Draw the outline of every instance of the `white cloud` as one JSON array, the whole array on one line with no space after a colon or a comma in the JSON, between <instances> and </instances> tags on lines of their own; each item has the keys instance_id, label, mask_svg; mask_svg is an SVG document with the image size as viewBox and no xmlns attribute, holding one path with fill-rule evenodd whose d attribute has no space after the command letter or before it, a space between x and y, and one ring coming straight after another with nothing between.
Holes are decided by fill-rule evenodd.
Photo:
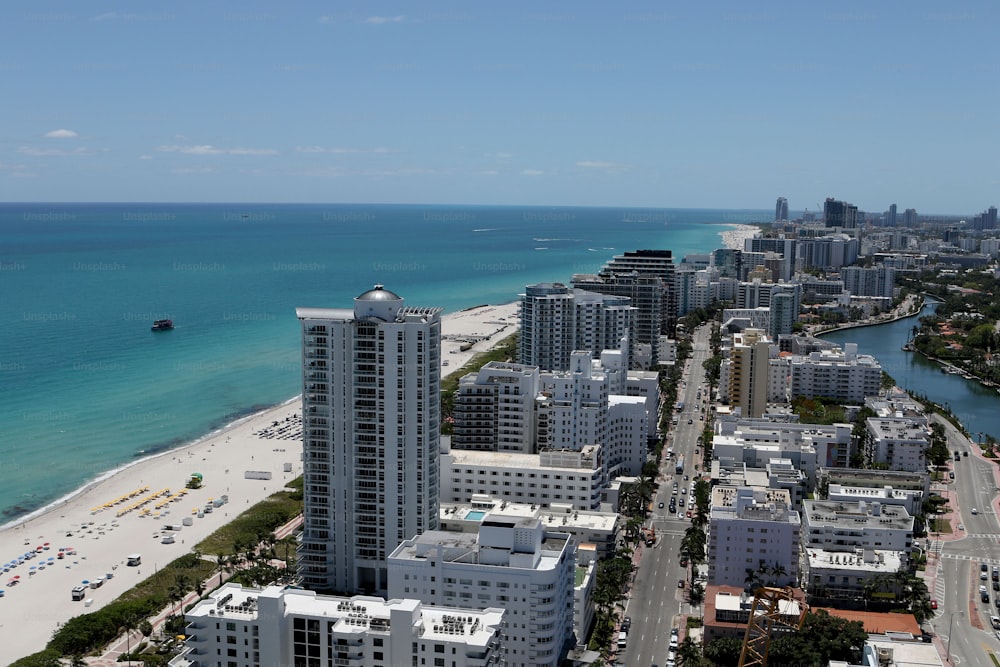
<instances>
[{"instance_id":1,"label":"white cloud","mask_svg":"<svg viewBox=\"0 0 1000 667\"><path fill-rule=\"evenodd\" d=\"M78 133L74 131L67 129L57 129L52 131L48 132L43 135L46 138L74 138L78 137Z\"/></svg>"},{"instance_id":2,"label":"white cloud","mask_svg":"<svg viewBox=\"0 0 1000 667\"><path fill-rule=\"evenodd\" d=\"M542 170L534 169L524 169L521 171L521 175L530 176L540 176L545 174L546 172Z\"/></svg>"},{"instance_id":3,"label":"white cloud","mask_svg":"<svg viewBox=\"0 0 1000 667\"><path fill-rule=\"evenodd\" d=\"M351 154L360 154L364 153L373 154L386 154L400 152L396 150L384 147L367 148L337 147L306 146L304 147L296 147L296 152L307 153Z\"/></svg>"},{"instance_id":4,"label":"white cloud","mask_svg":"<svg viewBox=\"0 0 1000 667\"><path fill-rule=\"evenodd\" d=\"M187 155L273 155L278 154L278 151L273 149L259 149L236 147L238 148L221 148L210 145L163 145L156 148L158 152L179 153Z\"/></svg>"},{"instance_id":5,"label":"white cloud","mask_svg":"<svg viewBox=\"0 0 1000 667\"><path fill-rule=\"evenodd\" d=\"M144 154L139 156L140 161L141 160L151 160L153 159L152 155Z\"/></svg>"},{"instance_id":6,"label":"white cloud","mask_svg":"<svg viewBox=\"0 0 1000 667\"><path fill-rule=\"evenodd\" d=\"M206 166L190 166L186 167L180 167L172 169L170 173L179 174L202 174L213 173L216 171L214 168Z\"/></svg>"},{"instance_id":7,"label":"white cloud","mask_svg":"<svg viewBox=\"0 0 1000 667\"><path fill-rule=\"evenodd\" d=\"M56 157L69 156L77 156L92 155L94 152L87 148L81 147L71 150L40 148L27 146L23 146L18 149L19 153L26 155L38 157L45 157L52 156Z\"/></svg>"},{"instance_id":8,"label":"white cloud","mask_svg":"<svg viewBox=\"0 0 1000 667\"><path fill-rule=\"evenodd\" d=\"M398 23L402 22L406 19L405 15L398 15L394 16L374 16L364 19L363 23L377 25L389 23Z\"/></svg>"},{"instance_id":9,"label":"white cloud","mask_svg":"<svg viewBox=\"0 0 1000 667\"><path fill-rule=\"evenodd\" d=\"M620 171L628 169L629 165L605 161L593 160L577 161L574 166L587 169L600 169L608 171Z\"/></svg>"}]
</instances>

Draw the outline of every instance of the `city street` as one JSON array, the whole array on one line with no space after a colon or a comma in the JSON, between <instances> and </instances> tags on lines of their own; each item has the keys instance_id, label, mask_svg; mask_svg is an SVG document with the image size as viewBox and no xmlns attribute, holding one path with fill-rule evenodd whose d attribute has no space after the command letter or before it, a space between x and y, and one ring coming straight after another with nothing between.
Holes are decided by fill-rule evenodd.
<instances>
[{"instance_id":1,"label":"city street","mask_svg":"<svg viewBox=\"0 0 1000 667\"><path fill-rule=\"evenodd\" d=\"M945 492L955 517L951 522L952 534L933 534L928 569L935 573L934 580L928 582L932 597L938 600L939 608L937 615L931 622L944 647L950 654L952 664L974 667L993 667L990 652L1000 654L1000 641L990 623L990 616L999 615L993 602L1000 593L992 590L992 580L980 581L980 565L985 563L991 571L994 565L1000 566L1000 525L997 521L997 465L979 455L979 448L945 420L934 416L933 420L944 424L949 452L962 452L961 461L952 461L956 477ZM979 585L987 585L990 603L980 602Z\"/></svg>"},{"instance_id":2,"label":"city street","mask_svg":"<svg viewBox=\"0 0 1000 667\"><path fill-rule=\"evenodd\" d=\"M677 413L679 423L671 429L672 437L667 446L673 446L675 457L685 457L684 473L675 474L676 460L668 460L665 452L658 480L659 487L652 501L652 516L646 526L655 528L657 539L654 548L642 547L641 558L624 614L632 618L627 648L618 653L617 660L625 665L666 665L670 630L679 623L679 616L692 613L687 600L687 592L690 582L687 577L687 568L680 565L680 543L685 531L692 524L684 515L692 494L681 495L679 489L683 487L690 489L701 466L701 455L694 453L706 422L699 419L703 402L711 402L704 390L700 401L697 397L706 376L702 363L710 356L709 343L710 328L704 326L695 332L692 356L687 362L687 370L683 376L684 384L678 393L678 400L685 402L684 412ZM668 509L671 497L684 498L685 506L672 515ZM675 480L678 484L678 495L672 495ZM678 580L686 581L685 589L678 588ZM682 478L685 474L690 478L686 483ZM664 406L665 410L673 410L673 406Z\"/></svg>"}]
</instances>

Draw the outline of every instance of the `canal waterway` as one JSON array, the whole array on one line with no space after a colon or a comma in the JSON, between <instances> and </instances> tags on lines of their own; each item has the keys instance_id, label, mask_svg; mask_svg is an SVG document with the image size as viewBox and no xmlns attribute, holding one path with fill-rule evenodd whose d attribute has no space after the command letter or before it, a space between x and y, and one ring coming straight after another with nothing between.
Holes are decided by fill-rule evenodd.
<instances>
[{"instance_id":1,"label":"canal waterway","mask_svg":"<svg viewBox=\"0 0 1000 667\"><path fill-rule=\"evenodd\" d=\"M983 386L979 382L943 372L940 365L915 352L904 351L902 347L911 335L913 327L918 325L918 315L884 324L844 329L825 334L822 338L842 346L846 343L857 343L859 353L872 355L879 361L884 371L893 377L897 384L909 392L925 396L936 403L947 407L962 423L975 442L980 432L1000 439L1000 394L996 389ZM924 306L920 315L931 314L936 307L935 302Z\"/></svg>"}]
</instances>

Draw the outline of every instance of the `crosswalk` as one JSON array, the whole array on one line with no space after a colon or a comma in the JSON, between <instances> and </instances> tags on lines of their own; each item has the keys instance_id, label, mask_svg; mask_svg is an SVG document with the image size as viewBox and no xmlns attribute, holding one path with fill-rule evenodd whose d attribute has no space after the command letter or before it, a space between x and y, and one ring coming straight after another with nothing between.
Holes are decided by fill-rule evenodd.
<instances>
[{"instance_id":1,"label":"crosswalk","mask_svg":"<svg viewBox=\"0 0 1000 667\"><path fill-rule=\"evenodd\" d=\"M1000 559L992 558L984 558L976 556L972 556L963 554L955 554L943 553L940 558L953 560L974 561L984 563L991 565L996 565L1000 568Z\"/></svg>"}]
</instances>

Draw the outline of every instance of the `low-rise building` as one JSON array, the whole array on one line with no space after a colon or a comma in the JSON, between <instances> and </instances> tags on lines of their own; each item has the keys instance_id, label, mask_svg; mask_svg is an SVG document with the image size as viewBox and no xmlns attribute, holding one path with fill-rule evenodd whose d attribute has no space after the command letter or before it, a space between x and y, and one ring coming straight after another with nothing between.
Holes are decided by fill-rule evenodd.
<instances>
[{"instance_id":1,"label":"low-rise building","mask_svg":"<svg viewBox=\"0 0 1000 667\"><path fill-rule=\"evenodd\" d=\"M868 418L865 423L866 429L865 447L869 462L886 465L889 469L911 472L918 472L926 470L927 463L925 452L930 445L930 431L925 420L915 421L904 418Z\"/></svg>"},{"instance_id":2,"label":"low-rise building","mask_svg":"<svg viewBox=\"0 0 1000 667\"><path fill-rule=\"evenodd\" d=\"M753 595L746 593L742 587L722 585L710 585L706 587L704 609L703 641L706 645L715 639L726 637L742 640L745 636L753 601ZM780 600L778 609L784 623L775 625L774 632L778 634L790 632L790 627L797 626L805 599L804 593L800 590L795 590L794 600Z\"/></svg>"},{"instance_id":3,"label":"low-rise building","mask_svg":"<svg viewBox=\"0 0 1000 667\"><path fill-rule=\"evenodd\" d=\"M922 506L925 496L922 490L910 489L896 489L889 485L880 488L876 487L848 486L837 483L827 484L826 500L852 502L859 500L864 500L868 502L879 502L884 505L899 505L905 508L909 514L915 515L922 513Z\"/></svg>"},{"instance_id":4,"label":"low-rise building","mask_svg":"<svg viewBox=\"0 0 1000 667\"><path fill-rule=\"evenodd\" d=\"M388 558L389 596L419 599L425 604L472 609L499 607L505 609L503 628L506 665L512 666L555 667L573 643L573 632L576 547L571 534L549 532L538 518L542 510L502 504L485 515L477 534L429 531L402 543Z\"/></svg>"},{"instance_id":5,"label":"low-rise building","mask_svg":"<svg viewBox=\"0 0 1000 667\"><path fill-rule=\"evenodd\" d=\"M844 552L854 552L857 548L873 550L898 551L909 554L913 543L914 518L901 506L884 506L878 502L869 503L863 500L852 502L841 502L814 500L806 500L803 504L803 543L805 548Z\"/></svg>"},{"instance_id":6,"label":"low-rise building","mask_svg":"<svg viewBox=\"0 0 1000 667\"><path fill-rule=\"evenodd\" d=\"M386 600L367 596L342 597L319 595L312 591L275 586L257 590L228 582L186 612L185 650L170 662L171 667L213 667L224 664L230 667L258 667L262 665L333 665L377 667L418 664L421 659L439 658L456 667L491 667L504 664L501 646L504 611L501 605L477 610L429 606L414 598Z\"/></svg>"},{"instance_id":7,"label":"low-rise building","mask_svg":"<svg viewBox=\"0 0 1000 667\"><path fill-rule=\"evenodd\" d=\"M828 551L823 549L805 548L803 556L803 586L810 595L833 600L894 600L899 596L898 584L894 577L907 560L904 554L894 551L857 549L852 552Z\"/></svg>"},{"instance_id":8,"label":"low-rise building","mask_svg":"<svg viewBox=\"0 0 1000 667\"><path fill-rule=\"evenodd\" d=\"M511 502L547 506L553 503L569 504L578 510L600 510L602 493L608 485L602 447L590 444L580 450L550 450L534 454L459 450L443 451L440 458L441 472L441 503L469 503L476 495L487 495Z\"/></svg>"}]
</instances>

